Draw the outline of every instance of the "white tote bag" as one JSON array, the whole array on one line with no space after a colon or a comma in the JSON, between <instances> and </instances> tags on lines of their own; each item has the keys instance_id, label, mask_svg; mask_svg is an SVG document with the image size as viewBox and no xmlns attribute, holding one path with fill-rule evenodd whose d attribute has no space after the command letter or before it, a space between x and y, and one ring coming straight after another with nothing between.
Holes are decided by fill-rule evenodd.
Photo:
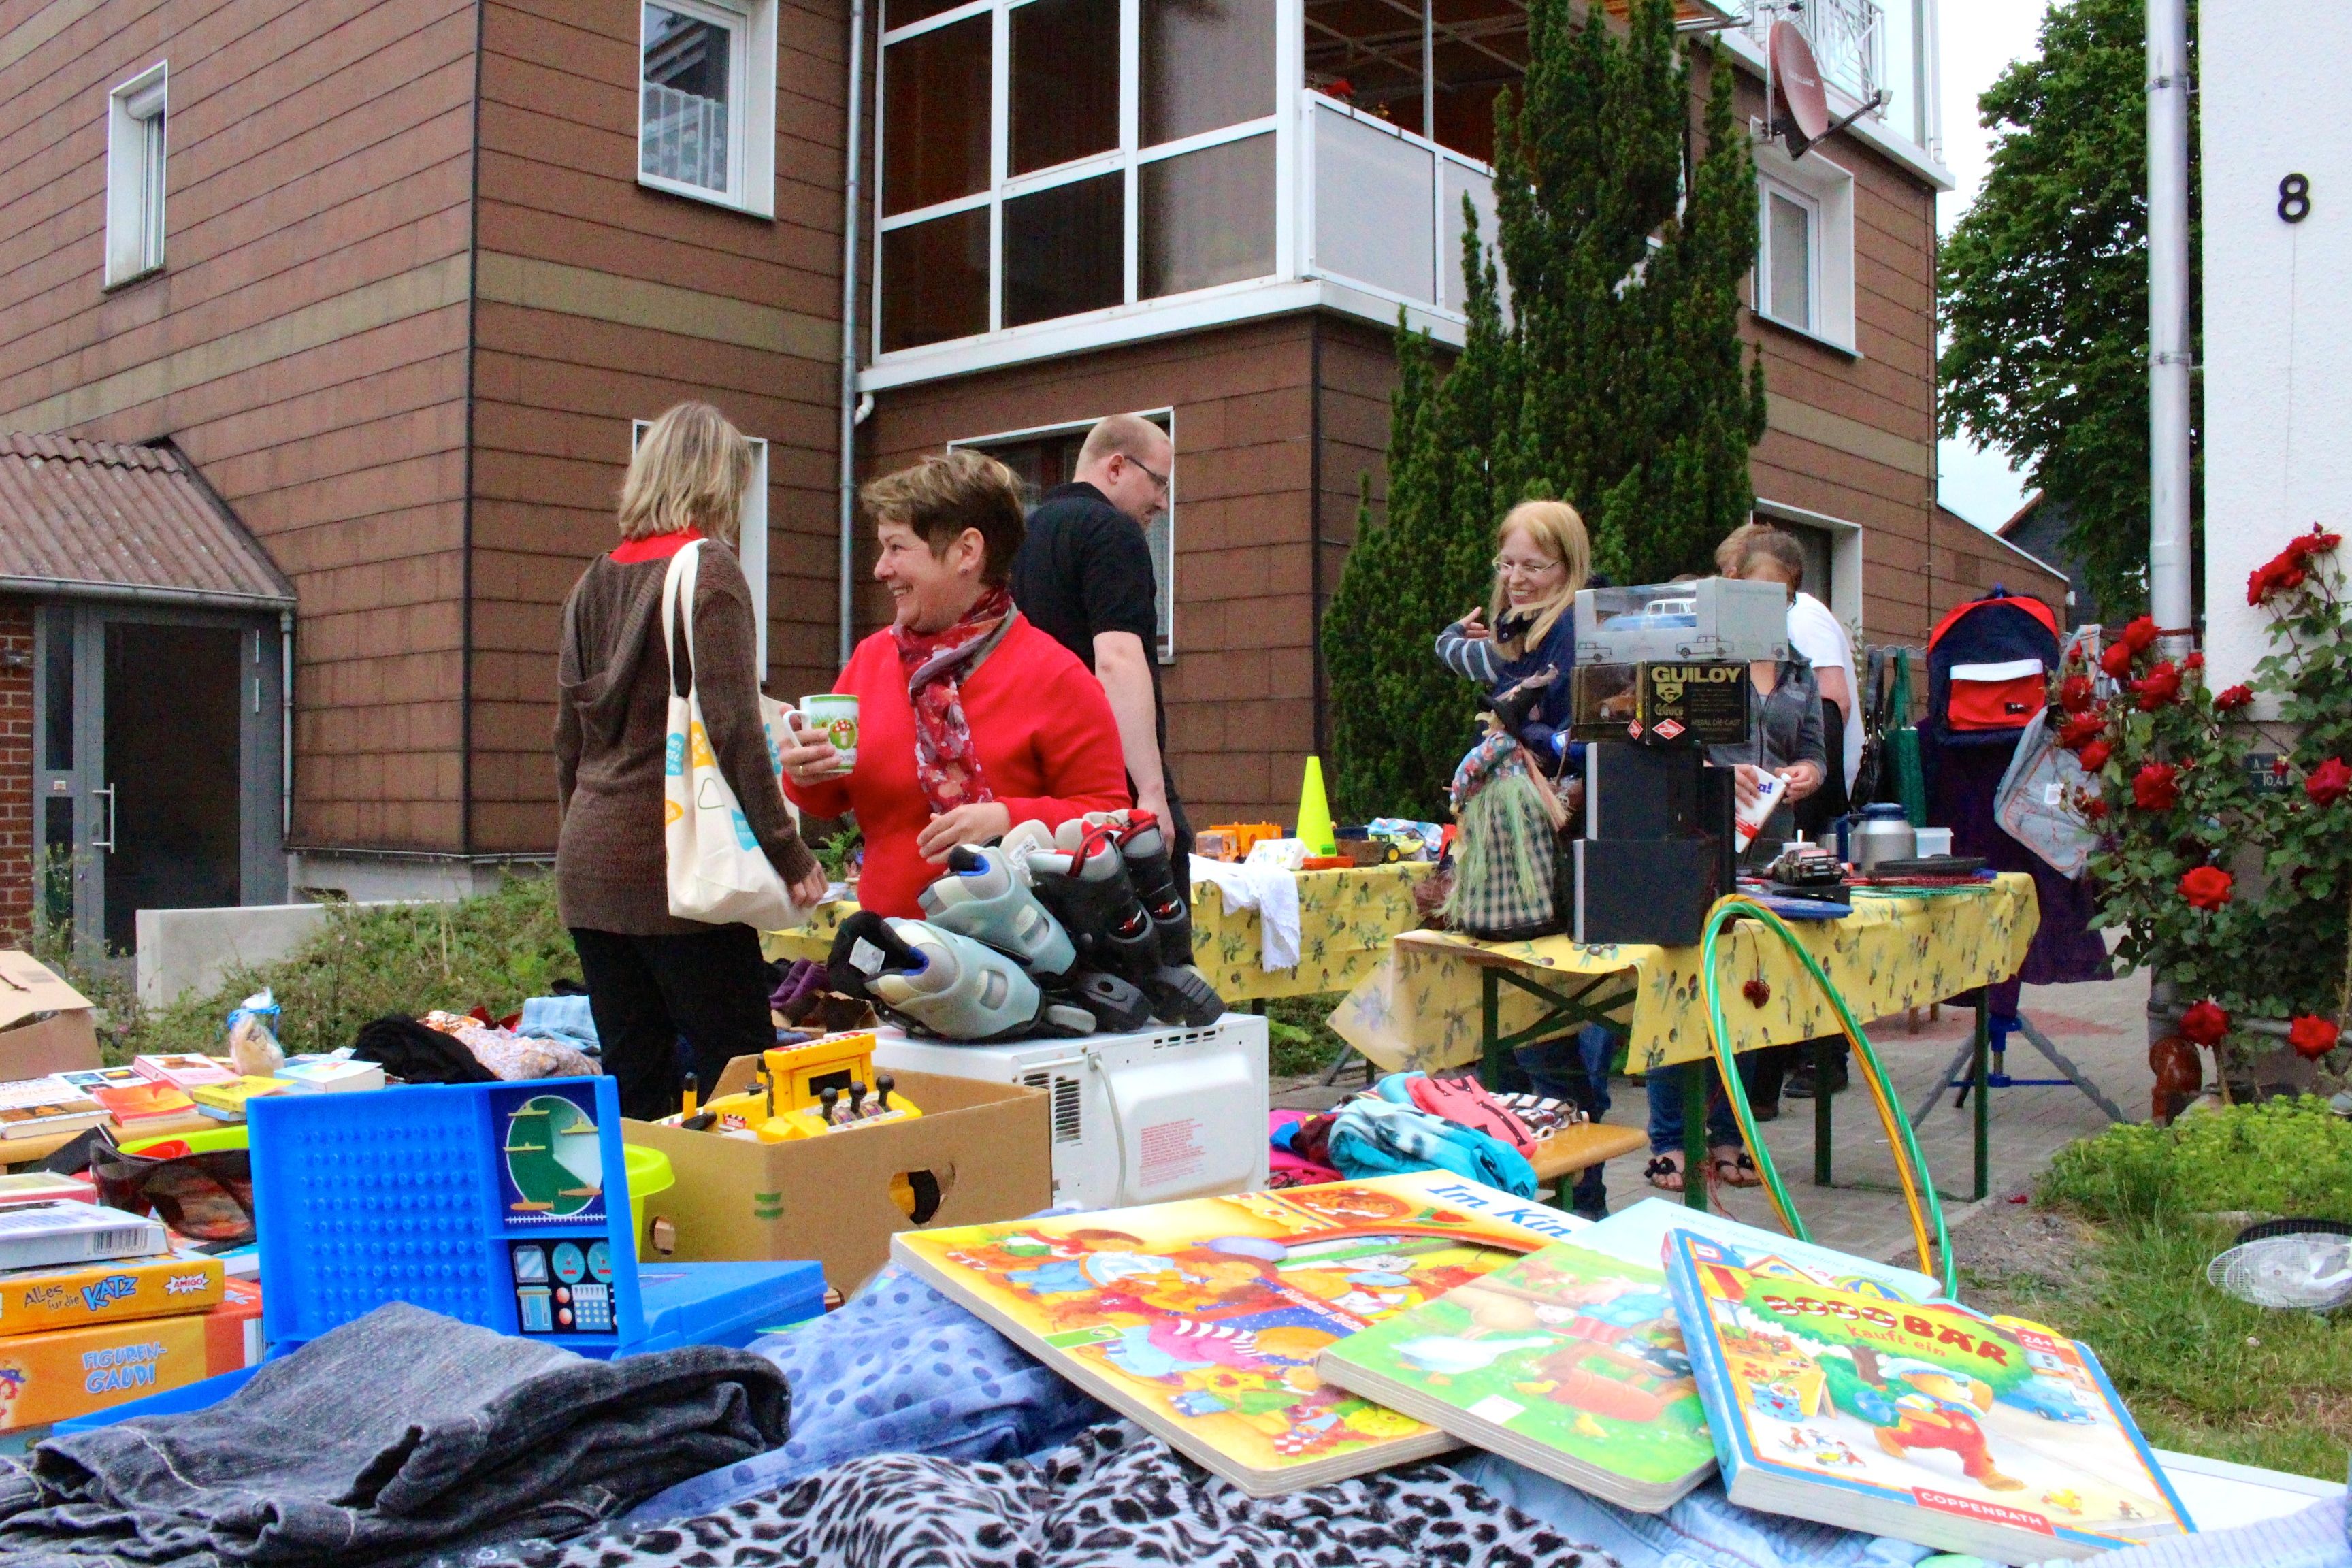
<instances>
[{"instance_id":1,"label":"white tote bag","mask_svg":"<svg viewBox=\"0 0 2352 1568\"><path fill-rule=\"evenodd\" d=\"M662 609L665 642L673 672L668 700L664 786L668 910L676 918L716 924L744 923L763 931L788 929L803 923L810 910L793 903L786 883L763 853L710 745L696 689L677 692L677 637L680 608L684 606L688 659L698 679L699 664L694 650L692 613L701 546L697 541L673 555L664 582ZM782 705L761 692L757 700L772 765L780 765L781 742L786 731Z\"/></svg>"}]
</instances>

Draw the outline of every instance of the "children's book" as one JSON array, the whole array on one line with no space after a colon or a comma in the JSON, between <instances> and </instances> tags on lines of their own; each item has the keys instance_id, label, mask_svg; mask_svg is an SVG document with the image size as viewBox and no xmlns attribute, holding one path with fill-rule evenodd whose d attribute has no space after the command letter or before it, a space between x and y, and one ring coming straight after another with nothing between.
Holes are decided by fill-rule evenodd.
<instances>
[{"instance_id":1,"label":"children's book","mask_svg":"<svg viewBox=\"0 0 2352 1568\"><path fill-rule=\"evenodd\" d=\"M1715 1470L1715 1450L1661 1268L1592 1251L1579 1237L1465 1282L1432 1302L1394 1315L1321 1351L1316 1367L1327 1381L1622 1507L1650 1512L1664 1510Z\"/></svg>"},{"instance_id":2,"label":"children's book","mask_svg":"<svg viewBox=\"0 0 2352 1568\"><path fill-rule=\"evenodd\" d=\"M1588 1222L1440 1171L896 1236L893 1256L1064 1376L1252 1495L1267 1496L1441 1453L1459 1445L1444 1432L1323 1382L1315 1366L1323 1349L1580 1231Z\"/></svg>"},{"instance_id":3,"label":"children's book","mask_svg":"<svg viewBox=\"0 0 2352 1568\"><path fill-rule=\"evenodd\" d=\"M107 1110L80 1089L53 1076L0 1083L0 1139L11 1140L39 1137L89 1127L106 1120Z\"/></svg>"},{"instance_id":4,"label":"children's book","mask_svg":"<svg viewBox=\"0 0 2352 1568\"><path fill-rule=\"evenodd\" d=\"M1874 1261L1741 1223L1710 1210L1695 1210L1680 1201L1647 1197L1609 1215L1578 1236L1579 1246L1630 1261L1663 1268L1665 1245L1672 1231L1694 1231L1727 1248L1735 1265L1767 1272L1793 1266L1824 1282L1848 1289L1885 1289L1907 1300L1925 1301L1942 1298L1941 1283L1925 1273Z\"/></svg>"},{"instance_id":5,"label":"children's book","mask_svg":"<svg viewBox=\"0 0 2352 1568\"><path fill-rule=\"evenodd\" d=\"M2194 1531L2192 1521L2089 1350L2025 1320L1989 1317L1950 1302L1917 1303L1735 1265L1733 1250L1697 1234L1678 1232L1668 1244L1667 1276L1731 1500L1743 1506L1853 1528L1995 1562L2029 1563L2159 1541Z\"/></svg>"},{"instance_id":6,"label":"children's book","mask_svg":"<svg viewBox=\"0 0 2352 1568\"><path fill-rule=\"evenodd\" d=\"M206 1056L191 1053L163 1055L140 1055L133 1058L131 1067L143 1077L185 1090L205 1085L234 1082L239 1076L229 1064Z\"/></svg>"},{"instance_id":7,"label":"children's book","mask_svg":"<svg viewBox=\"0 0 2352 1568\"><path fill-rule=\"evenodd\" d=\"M91 1093L99 1088L135 1087L154 1081L128 1066L64 1071L54 1076L84 1093Z\"/></svg>"},{"instance_id":8,"label":"children's book","mask_svg":"<svg viewBox=\"0 0 2352 1568\"><path fill-rule=\"evenodd\" d=\"M145 1080L135 1084L99 1086L90 1089L91 1097L102 1105L124 1131L143 1131L151 1128L194 1119L194 1103L187 1093L169 1084L154 1080Z\"/></svg>"}]
</instances>

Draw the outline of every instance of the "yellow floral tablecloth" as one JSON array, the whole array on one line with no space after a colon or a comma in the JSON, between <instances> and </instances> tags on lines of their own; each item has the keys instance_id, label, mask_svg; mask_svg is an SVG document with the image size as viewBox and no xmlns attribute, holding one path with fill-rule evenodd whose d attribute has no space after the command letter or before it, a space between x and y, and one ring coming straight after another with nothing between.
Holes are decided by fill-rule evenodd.
<instances>
[{"instance_id":1,"label":"yellow floral tablecloth","mask_svg":"<svg viewBox=\"0 0 2352 1568\"><path fill-rule=\"evenodd\" d=\"M1583 1000L1608 1008L1631 995L1628 1072L1637 1072L1711 1055L1698 946L1581 945L1564 936L1492 944L1454 933L1412 931L1395 938L1382 964L1353 990L1329 1019L1337 1033L1384 1070L1433 1069L1478 1060L1482 1047L1482 965L1507 966L1562 990L1569 976L1614 977ZM2007 873L1977 893L1911 898L1857 897L1846 919L1787 921L1801 943L1816 956L1860 1023L1897 1013L2016 974L2039 921L2032 879ZM1757 921L1729 927L1717 944L1725 1018L1736 1051L1838 1033L1833 1011L1798 958ZM1508 984L1500 987L1497 1032L1504 1037L1531 1026L1544 1012L1538 1000ZM1748 1000L1741 988L1755 977L1771 988L1761 1008Z\"/></svg>"},{"instance_id":2,"label":"yellow floral tablecloth","mask_svg":"<svg viewBox=\"0 0 2352 1568\"><path fill-rule=\"evenodd\" d=\"M1378 969L1392 938L1416 925L1412 888L1435 869L1427 862L1297 873L1301 931L1299 965L1271 972L1260 967L1262 928L1255 910L1226 915L1219 889L1202 881L1192 889L1195 962L1223 997L1233 1004L1347 990ZM842 921L858 906L846 900L823 904L805 925L790 931L763 933L763 952L770 961L824 960ZM1471 984L1475 1014L1475 977Z\"/></svg>"}]
</instances>

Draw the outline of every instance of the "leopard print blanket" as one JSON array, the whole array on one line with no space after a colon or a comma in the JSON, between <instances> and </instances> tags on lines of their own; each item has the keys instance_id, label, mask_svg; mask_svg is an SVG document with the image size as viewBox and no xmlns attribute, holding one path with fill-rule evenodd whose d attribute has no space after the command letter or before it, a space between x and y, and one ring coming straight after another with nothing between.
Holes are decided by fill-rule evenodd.
<instances>
[{"instance_id":1,"label":"leopard print blanket","mask_svg":"<svg viewBox=\"0 0 2352 1568\"><path fill-rule=\"evenodd\" d=\"M1121 1421L1084 1429L1069 1445L1025 1462L967 1463L895 1453L851 1461L709 1514L666 1524L625 1527L567 1543L487 1549L452 1561L452 1568L1137 1568L1144 1564L1235 1568L1617 1568L1613 1560L1510 1508L1442 1464L1423 1463L1270 1499L1254 1499L1192 1464L1135 1426Z\"/></svg>"}]
</instances>

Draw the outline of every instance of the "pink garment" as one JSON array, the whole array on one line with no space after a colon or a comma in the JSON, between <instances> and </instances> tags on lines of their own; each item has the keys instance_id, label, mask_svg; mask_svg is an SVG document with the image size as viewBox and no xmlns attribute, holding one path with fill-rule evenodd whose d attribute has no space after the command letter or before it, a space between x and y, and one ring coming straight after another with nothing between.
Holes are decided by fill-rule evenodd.
<instances>
[{"instance_id":1,"label":"pink garment","mask_svg":"<svg viewBox=\"0 0 2352 1568\"><path fill-rule=\"evenodd\" d=\"M1307 1160L1279 1145L1273 1145L1269 1152L1269 1185L1275 1189L1339 1182L1345 1178L1338 1170ZM1309 1119L1307 1113L1293 1110L1276 1110L1269 1112L1269 1131Z\"/></svg>"}]
</instances>

